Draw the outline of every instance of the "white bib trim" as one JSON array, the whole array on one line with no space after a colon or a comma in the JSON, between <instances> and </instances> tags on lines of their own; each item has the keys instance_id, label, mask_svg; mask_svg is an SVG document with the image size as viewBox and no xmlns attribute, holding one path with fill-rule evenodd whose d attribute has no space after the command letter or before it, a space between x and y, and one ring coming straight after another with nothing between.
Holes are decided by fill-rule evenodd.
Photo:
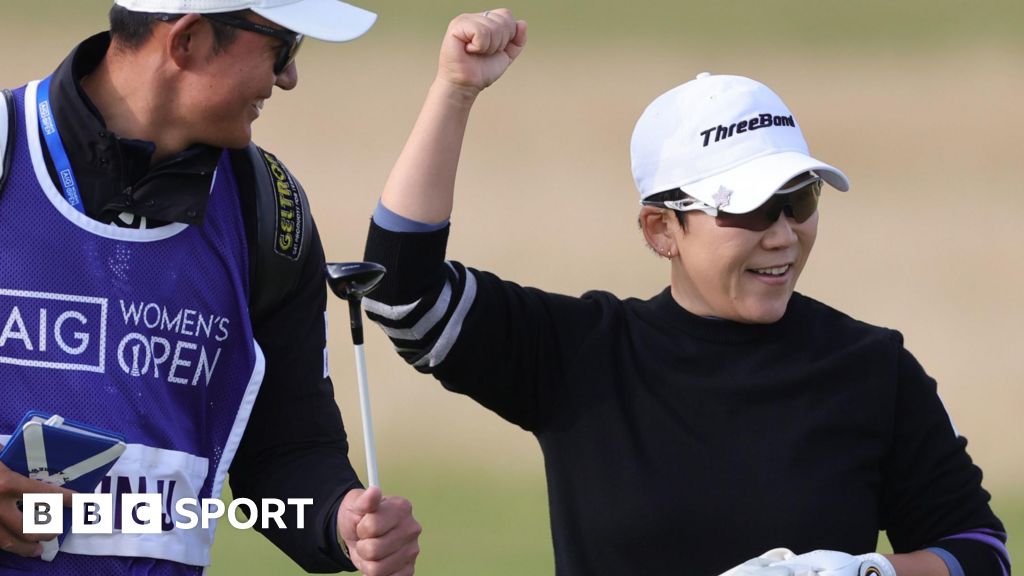
<instances>
[{"instance_id":1,"label":"white bib trim","mask_svg":"<svg viewBox=\"0 0 1024 576\"><path fill-rule=\"evenodd\" d=\"M175 529L157 534L124 534L116 530L111 534L69 534L60 546L60 553L106 556L147 557L174 561L192 565L205 566L210 564L210 553L213 537L212 531L198 528L188 530ZM146 477L146 492L155 493L158 481L175 483L173 496L175 501L184 498L197 498L208 474L209 463L207 459L184 452L162 449L139 444L129 444L125 452L107 475L112 478L111 491L116 493L118 478L128 479L134 492L139 490L138 481L140 477ZM172 520L176 521L184 519L172 516ZM173 502L168 507L173 510Z\"/></svg>"}]
</instances>

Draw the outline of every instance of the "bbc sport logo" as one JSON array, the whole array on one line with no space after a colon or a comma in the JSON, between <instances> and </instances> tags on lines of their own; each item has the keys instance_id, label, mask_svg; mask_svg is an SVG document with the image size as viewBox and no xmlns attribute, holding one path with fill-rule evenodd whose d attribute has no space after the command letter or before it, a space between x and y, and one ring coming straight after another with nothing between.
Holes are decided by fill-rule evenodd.
<instances>
[{"instance_id":1,"label":"bbc sport logo","mask_svg":"<svg viewBox=\"0 0 1024 576\"><path fill-rule=\"evenodd\" d=\"M259 505L247 498L236 498L227 506L217 498L182 498L175 502L174 508L180 519L174 522L175 529L187 530L196 528L209 529L212 521L224 517L235 529L250 529L259 521L263 529L269 528L272 520L279 529L287 529L284 517L289 507L295 507L295 528L304 529L304 508L313 504L312 498L290 498L285 501L277 499L262 499ZM76 534L113 534L115 507L112 494L96 493L74 493L72 497L70 532ZM128 534L161 534L162 494L121 494L120 532ZM62 494L24 494L23 503L23 534L59 534L64 532L65 516ZM237 514L238 508L244 508L249 519L239 521Z\"/></svg>"}]
</instances>

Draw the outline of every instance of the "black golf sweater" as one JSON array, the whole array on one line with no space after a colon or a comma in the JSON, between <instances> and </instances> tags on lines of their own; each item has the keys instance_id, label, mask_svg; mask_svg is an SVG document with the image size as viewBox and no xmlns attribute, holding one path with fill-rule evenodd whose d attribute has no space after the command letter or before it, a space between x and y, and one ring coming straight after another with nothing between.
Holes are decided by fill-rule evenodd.
<instances>
[{"instance_id":1,"label":"black golf sweater","mask_svg":"<svg viewBox=\"0 0 1024 576\"><path fill-rule=\"evenodd\" d=\"M970 576L1002 574L1004 529L988 506L989 497L936 392L936 384L903 346L900 333L864 324L810 298L795 293L782 320L770 325L748 325L694 316L676 304L667 289L649 300L621 299L604 292L590 292L579 298L556 295L506 282L493 275L443 261L448 230L418 234L390 232L372 223L365 258L385 265L390 272L365 307L412 365L536 435L544 454L557 573L561 576L612 574L712 576L776 546L801 553L824 548L856 554L875 551L879 530L886 530L898 553L937 546L951 553Z\"/></svg>"}]
</instances>

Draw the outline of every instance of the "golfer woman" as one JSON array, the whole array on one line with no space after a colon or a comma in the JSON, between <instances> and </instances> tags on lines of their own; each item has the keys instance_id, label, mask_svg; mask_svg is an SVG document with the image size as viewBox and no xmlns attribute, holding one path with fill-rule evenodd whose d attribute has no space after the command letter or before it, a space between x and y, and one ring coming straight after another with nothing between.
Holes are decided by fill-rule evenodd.
<instances>
[{"instance_id":1,"label":"golfer woman","mask_svg":"<svg viewBox=\"0 0 1024 576\"><path fill-rule=\"evenodd\" d=\"M1006 575L1010 571L1003 526L990 509L980 476L936 394L936 384L903 346L900 333L862 323L794 290L814 244L818 223L817 202L824 186L846 191L848 179L837 169L810 156L795 116L769 88L749 78L703 74L655 99L637 122L632 141L632 166L641 201L639 221L648 246L670 262L669 286L649 299L623 299L598 291L571 298L521 286L444 259L457 163L470 110L478 94L500 77L526 44L526 24L502 9L453 19L443 41L438 72L414 129L387 183L369 232L366 259L384 264L390 272L365 307L411 365L534 434L544 452L557 574L562 575L638 575L713 576L741 563L730 574L927 575ZM885 557L874 553L880 529L886 530L896 553Z\"/></svg>"}]
</instances>

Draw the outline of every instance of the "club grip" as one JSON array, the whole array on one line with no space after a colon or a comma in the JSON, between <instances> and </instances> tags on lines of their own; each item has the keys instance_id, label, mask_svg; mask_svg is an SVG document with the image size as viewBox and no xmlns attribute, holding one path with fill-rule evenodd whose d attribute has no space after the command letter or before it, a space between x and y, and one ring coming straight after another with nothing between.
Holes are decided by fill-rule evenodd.
<instances>
[{"instance_id":1,"label":"club grip","mask_svg":"<svg viewBox=\"0 0 1024 576\"><path fill-rule=\"evenodd\" d=\"M362 345L364 341L363 334L363 328L361 312L361 299L353 298L348 300L352 338L355 345Z\"/></svg>"}]
</instances>

